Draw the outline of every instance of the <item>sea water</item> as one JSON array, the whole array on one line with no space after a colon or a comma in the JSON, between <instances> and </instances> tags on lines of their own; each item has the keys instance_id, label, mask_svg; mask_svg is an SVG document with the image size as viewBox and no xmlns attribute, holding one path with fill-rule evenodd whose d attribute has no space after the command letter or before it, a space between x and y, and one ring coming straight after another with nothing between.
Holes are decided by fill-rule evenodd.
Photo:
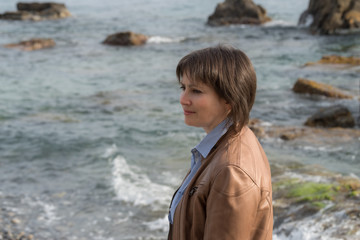
<instances>
[{"instance_id":1,"label":"sea water","mask_svg":"<svg viewBox=\"0 0 360 240\"><path fill-rule=\"evenodd\" d=\"M297 79L301 77L330 84L359 95L359 70L353 68L339 69L303 68L304 63L317 61L324 55L360 56L360 38L358 34L330 36L310 35L306 28L297 26L298 17L308 7L308 1L255 0L264 7L273 21L261 26L237 26L211 27L206 25L207 17L212 14L218 1L191 1L141 0L127 1L63 0L73 17L61 20L37 22L19 21L0 21L0 45L14 43L36 37L51 38L57 43L54 48L31 52L0 47L0 207L20 218L26 232L34 234L36 239L165 239L168 227L167 215L170 198L190 165L190 149L204 137L204 131L185 126L179 99L180 90L175 75L175 68L180 58L193 50L224 43L230 44L245 51L254 64L258 79L258 91L251 117L260 119L268 124L284 126L300 126L320 108L338 104L345 105L358 120L359 116L358 100L316 99L295 94L290 90ZM316 164L342 174L360 176L359 140L339 146L336 142L318 146L310 144L293 145L274 139L261 142L271 162L293 160L306 164ZM109 34L128 30L150 36L148 44L138 47L114 47L100 44ZM291 233L292 239L316 239L316 232L300 228ZM0 12L16 10L16 0L0 1ZM290 239L280 235L276 239Z\"/></svg>"}]
</instances>

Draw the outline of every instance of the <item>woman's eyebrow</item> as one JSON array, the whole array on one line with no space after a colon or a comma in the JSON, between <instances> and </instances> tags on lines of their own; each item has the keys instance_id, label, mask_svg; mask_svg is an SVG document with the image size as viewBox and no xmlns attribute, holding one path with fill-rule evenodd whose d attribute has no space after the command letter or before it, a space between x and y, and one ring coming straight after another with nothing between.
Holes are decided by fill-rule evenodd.
<instances>
[{"instance_id":1,"label":"woman's eyebrow","mask_svg":"<svg viewBox=\"0 0 360 240\"><path fill-rule=\"evenodd\" d=\"M188 85L187 86L191 88L196 87L196 88L201 87L199 85L194 83L191 83ZM181 80L180 83L181 85L185 85L187 84L184 84Z\"/></svg>"}]
</instances>

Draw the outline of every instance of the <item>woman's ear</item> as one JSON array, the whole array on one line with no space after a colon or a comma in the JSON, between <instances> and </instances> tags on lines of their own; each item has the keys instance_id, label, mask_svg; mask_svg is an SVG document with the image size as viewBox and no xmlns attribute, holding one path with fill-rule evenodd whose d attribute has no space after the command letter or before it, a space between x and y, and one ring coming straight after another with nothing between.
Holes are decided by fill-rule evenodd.
<instances>
[{"instance_id":1,"label":"woman's ear","mask_svg":"<svg viewBox=\"0 0 360 240\"><path fill-rule=\"evenodd\" d=\"M231 106L227 101L225 105L227 111L227 115L229 115L231 111Z\"/></svg>"}]
</instances>

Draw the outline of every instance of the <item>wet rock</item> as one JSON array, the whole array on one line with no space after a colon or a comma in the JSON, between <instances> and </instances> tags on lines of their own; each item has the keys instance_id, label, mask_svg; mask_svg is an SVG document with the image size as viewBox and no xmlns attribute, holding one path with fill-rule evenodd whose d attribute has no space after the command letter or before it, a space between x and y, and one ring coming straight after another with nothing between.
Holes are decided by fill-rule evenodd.
<instances>
[{"instance_id":1,"label":"wet rock","mask_svg":"<svg viewBox=\"0 0 360 240\"><path fill-rule=\"evenodd\" d=\"M348 57L342 56L332 55L328 55L330 56L323 56L319 61L315 62L309 62L305 64L305 66L309 66L319 64L339 64L356 65L360 65L360 58L359 58L352 56Z\"/></svg>"},{"instance_id":2,"label":"wet rock","mask_svg":"<svg viewBox=\"0 0 360 240\"><path fill-rule=\"evenodd\" d=\"M132 33L134 32L128 31L126 32L121 32L110 35L103 41L103 44L111 45L126 46L136 45L136 46L145 44L148 39L148 37L142 34Z\"/></svg>"},{"instance_id":3,"label":"wet rock","mask_svg":"<svg viewBox=\"0 0 360 240\"><path fill-rule=\"evenodd\" d=\"M338 105L339 106L332 106L327 108L323 108L321 109L307 120L305 123L306 126L317 127L336 127L351 128L355 126L355 121L351 113L346 107Z\"/></svg>"},{"instance_id":4,"label":"wet rock","mask_svg":"<svg viewBox=\"0 0 360 240\"><path fill-rule=\"evenodd\" d=\"M296 138L300 137L306 134L305 129L299 128L287 128L289 129L284 129L279 135L279 137L283 140L292 140Z\"/></svg>"},{"instance_id":5,"label":"wet rock","mask_svg":"<svg viewBox=\"0 0 360 240\"><path fill-rule=\"evenodd\" d=\"M252 129L256 136L260 139L278 138L287 141L294 141L294 144L311 144L315 146L317 145L321 146L325 144L328 145L346 144L347 143L357 141L360 137L360 129L354 128L353 129L347 128L341 128L337 127L333 128L315 128L304 126L278 126L265 123L258 119L251 119L248 125L250 129Z\"/></svg>"},{"instance_id":6,"label":"wet rock","mask_svg":"<svg viewBox=\"0 0 360 240\"><path fill-rule=\"evenodd\" d=\"M226 25L233 24L262 24L271 20L266 14L266 10L260 5L255 4L252 0L225 0L225 2L219 3L216 8L214 13L208 17L208 24L214 26Z\"/></svg>"},{"instance_id":7,"label":"wet rock","mask_svg":"<svg viewBox=\"0 0 360 240\"><path fill-rule=\"evenodd\" d=\"M11 223L16 224L20 224L21 222L21 220L17 218L13 218L11 221Z\"/></svg>"},{"instance_id":8,"label":"wet rock","mask_svg":"<svg viewBox=\"0 0 360 240\"><path fill-rule=\"evenodd\" d=\"M299 165L295 168L288 167L288 165L280 165L276 168L282 168L285 174L273 175L272 179L273 193L274 221L274 231L277 235L282 234L289 235L295 227L311 225L315 223L320 223L314 228L318 231L322 232L325 238L341 239L345 237L348 239L354 239L360 232L358 225L359 217L359 208L360 198L352 197L350 193L354 190L349 188L348 184L355 186L360 185L360 180L355 177L345 176L328 171L318 166L304 165ZM336 231L329 231L325 233L326 229L336 228ZM311 218L314 223L308 223Z\"/></svg>"},{"instance_id":9,"label":"wet rock","mask_svg":"<svg viewBox=\"0 0 360 240\"><path fill-rule=\"evenodd\" d=\"M7 20L30 20L32 21L49 20L65 18L71 16L70 12L68 10L64 4L57 3L51 2L40 3L36 2L29 3L25 3L19 2L17 6L18 11L14 12L5 12L4 14L0 14L0 19Z\"/></svg>"},{"instance_id":10,"label":"wet rock","mask_svg":"<svg viewBox=\"0 0 360 240\"><path fill-rule=\"evenodd\" d=\"M25 51L32 51L46 48L50 48L55 46L55 41L52 39L47 39L35 38L33 39L32 39L24 41L17 43L9 44L5 45L5 47L10 48L18 48Z\"/></svg>"},{"instance_id":11,"label":"wet rock","mask_svg":"<svg viewBox=\"0 0 360 240\"><path fill-rule=\"evenodd\" d=\"M310 0L309 5L307 10L302 13L299 20L299 24L304 24L309 15L313 16L313 20L310 26L310 28L313 33L318 32L321 34L333 34L345 29L347 30L360 29L360 0L321 0L323 1L315 0Z\"/></svg>"},{"instance_id":12,"label":"wet rock","mask_svg":"<svg viewBox=\"0 0 360 240\"><path fill-rule=\"evenodd\" d=\"M348 99L355 98L352 95L342 90L327 84L317 82L312 80L299 78L294 85L292 90L296 93L309 94L313 94L320 95L333 98L339 98Z\"/></svg>"},{"instance_id":13,"label":"wet rock","mask_svg":"<svg viewBox=\"0 0 360 240\"><path fill-rule=\"evenodd\" d=\"M250 119L248 125L248 126L254 133L258 138L262 138L266 137L266 134L264 129L261 125L261 121L258 119Z\"/></svg>"}]
</instances>

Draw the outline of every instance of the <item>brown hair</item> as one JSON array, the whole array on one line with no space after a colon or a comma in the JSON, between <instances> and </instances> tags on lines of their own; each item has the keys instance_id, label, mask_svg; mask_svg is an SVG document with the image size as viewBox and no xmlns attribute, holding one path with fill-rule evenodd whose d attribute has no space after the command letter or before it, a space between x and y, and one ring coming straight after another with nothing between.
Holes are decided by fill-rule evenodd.
<instances>
[{"instance_id":1,"label":"brown hair","mask_svg":"<svg viewBox=\"0 0 360 240\"><path fill-rule=\"evenodd\" d=\"M256 74L251 62L247 56L240 50L229 46L220 45L203 49L192 52L181 59L178 64L176 69L176 73L179 83L184 73L192 81L199 81L213 88L217 94L227 102L231 107L231 111L228 116L228 118L233 124L234 130L238 132L248 123L250 111L255 101L256 87Z\"/></svg>"}]
</instances>

